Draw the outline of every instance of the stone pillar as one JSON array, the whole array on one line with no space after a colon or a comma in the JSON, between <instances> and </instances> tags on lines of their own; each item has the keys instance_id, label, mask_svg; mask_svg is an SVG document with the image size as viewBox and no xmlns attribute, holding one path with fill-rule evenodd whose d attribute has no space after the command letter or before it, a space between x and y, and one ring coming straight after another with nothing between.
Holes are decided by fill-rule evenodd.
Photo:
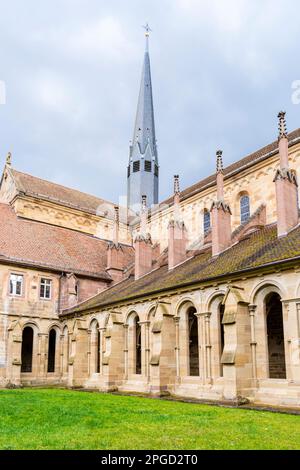
<instances>
[{"instance_id":1,"label":"stone pillar","mask_svg":"<svg viewBox=\"0 0 300 470\"><path fill-rule=\"evenodd\" d=\"M127 324L122 325L124 326L124 379L127 380L128 380L129 371L128 370L129 365L128 362L128 333L129 325Z\"/></svg>"},{"instance_id":2,"label":"stone pillar","mask_svg":"<svg viewBox=\"0 0 300 470\"><path fill-rule=\"evenodd\" d=\"M70 385L73 387L83 387L88 377L88 330L85 321L76 319L74 329L72 337L72 351L69 363L71 369L70 374L71 381Z\"/></svg>"},{"instance_id":3,"label":"stone pillar","mask_svg":"<svg viewBox=\"0 0 300 470\"><path fill-rule=\"evenodd\" d=\"M257 387L257 366L256 349L257 343L256 339L255 326L255 314L257 306L253 304L252 304L248 306L250 319L251 335L251 340L250 344L251 348L252 364L252 371L253 383L254 387Z\"/></svg>"},{"instance_id":4,"label":"stone pillar","mask_svg":"<svg viewBox=\"0 0 300 470\"><path fill-rule=\"evenodd\" d=\"M222 155L222 151L220 149L217 153L217 174L216 178L217 184L217 199L213 203L211 207L211 216L212 238L212 255L216 256L226 249L231 245L231 211L229 205L224 202L224 183Z\"/></svg>"},{"instance_id":5,"label":"stone pillar","mask_svg":"<svg viewBox=\"0 0 300 470\"><path fill-rule=\"evenodd\" d=\"M204 314L201 312L194 315L197 317L198 331L198 343L199 365L199 376L203 385L206 383L207 370L206 351L206 342L205 331L204 318Z\"/></svg>"},{"instance_id":6,"label":"stone pillar","mask_svg":"<svg viewBox=\"0 0 300 470\"><path fill-rule=\"evenodd\" d=\"M8 329L8 339L7 337L8 345L7 370L7 381L9 385L21 386L21 360L22 338L22 331L20 327L19 322L13 322Z\"/></svg>"},{"instance_id":7,"label":"stone pillar","mask_svg":"<svg viewBox=\"0 0 300 470\"><path fill-rule=\"evenodd\" d=\"M277 219L277 231L279 237L284 236L293 228L297 225L299 220L298 207L298 186L296 172L289 168L288 153L288 142L285 117L285 112L281 112L278 114L279 122L279 145L280 167L276 172L274 179L276 191Z\"/></svg>"},{"instance_id":8,"label":"stone pillar","mask_svg":"<svg viewBox=\"0 0 300 470\"><path fill-rule=\"evenodd\" d=\"M147 224L148 214L146 197L144 194L142 197L141 220L140 232L136 235L134 244L135 252L135 279L138 279L152 270L152 246L151 235L147 231Z\"/></svg>"},{"instance_id":9,"label":"stone pillar","mask_svg":"<svg viewBox=\"0 0 300 470\"><path fill-rule=\"evenodd\" d=\"M210 325L210 320L211 314L210 312L206 312L204 316L205 326L205 347L206 367L206 383L211 384L212 382L212 374L211 355L211 350L212 346L211 344Z\"/></svg>"},{"instance_id":10,"label":"stone pillar","mask_svg":"<svg viewBox=\"0 0 300 470\"><path fill-rule=\"evenodd\" d=\"M90 377L92 368L91 365L91 360L92 338L92 333L91 329L89 329L87 330L88 340L87 359L87 371L88 377Z\"/></svg>"},{"instance_id":11,"label":"stone pillar","mask_svg":"<svg viewBox=\"0 0 300 470\"><path fill-rule=\"evenodd\" d=\"M60 341L59 354L59 370L60 378L62 379L64 376L64 334L60 334L59 337Z\"/></svg>"},{"instance_id":12,"label":"stone pillar","mask_svg":"<svg viewBox=\"0 0 300 470\"><path fill-rule=\"evenodd\" d=\"M178 385L181 381L180 370L180 351L179 332L179 328L180 316L176 316L174 317L175 327L175 349L176 369L176 382Z\"/></svg>"},{"instance_id":13,"label":"stone pillar","mask_svg":"<svg viewBox=\"0 0 300 470\"><path fill-rule=\"evenodd\" d=\"M175 346L176 342L175 323L173 319L173 315L169 312L168 302L159 303L156 311L155 318L152 328L153 340L153 347L151 353L150 368L151 366L151 386L150 390L153 395L160 395L169 394L174 388L176 377L176 369Z\"/></svg>"},{"instance_id":14,"label":"stone pillar","mask_svg":"<svg viewBox=\"0 0 300 470\"><path fill-rule=\"evenodd\" d=\"M285 346L286 370L288 380L293 383L296 382L300 382L300 299L288 299L282 301L282 308L284 332Z\"/></svg>"},{"instance_id":15,"label":"stone pillar","mask_svg":"<svg viewBox=\"0 0 300 470\"><path fill-rule=\"evenodd\" d=\"M124 381L125 371L124 350L125 334L126 330L122 321L120 313L111 313L107 326L103 333L105 340L105 352L102 357L103 371L103 379L101 383L100 390L107 391L113 391L117 390L119 385Z\"/></svg>"},{"instance_id":16,"label":"stone pillar","mask_svg":"<svg viewBox=\"0 0 300 470\"><path fill-rule=\"evenodd\" d=\"M225 309L223 318L224 330L224 348L221 360L223 366L224 388L224 399L238 400L248 398L253 395L253 369L251 351L251 332L250 319L248 311L248 303L242 300L241 290L230 288L225 297Z\"/></svg>"},{"instance_id":17,"label":"stone pillar","mask_svg":"<svg viewBox=\"0 0 300 470\"><path fill-rule=\"evenodd\" d=\"M147 368L148 370L147 361L147 326L149 322L147 321L140 321L139 324L141 327L141 358L142 368L141 372L142 376L148 377L147 376Z\"/></svg>"},{"instance_id":18,"label":"stone pillar","mask_svg":"<svg viewBox=\"0 0 300 470\"><path fill-rule=\"evenodd\" d=\"M146 363L146 373L147 381L149 384L150 380L150 356L151 352L150 335L150 324L151 322L149 320L145 322L145 335L146 341L145 345Z\"/></svg>"}]
</instances>

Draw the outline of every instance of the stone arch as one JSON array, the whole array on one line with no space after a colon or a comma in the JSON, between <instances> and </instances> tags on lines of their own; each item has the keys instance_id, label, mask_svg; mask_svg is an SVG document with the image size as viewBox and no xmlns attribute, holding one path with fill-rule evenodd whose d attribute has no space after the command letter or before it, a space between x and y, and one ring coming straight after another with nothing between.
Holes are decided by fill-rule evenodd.
<instances>
[{"instance_id":1,"label":"stone arch","mask_svg":"<svg viewBox=\"0 0 300 470\"><path fill-rule=\"evenodd\" d=\"M275 292L272 292L267 294L264 300L265 304L266 327L267 331L268 359L268 372L269 378L278 379L286 379L286 368L285 349L284 332L283 315L281 298L279 294Z\"/></svg>"},{"instance_id":2,"label":"stone arch","mask_svg":"<svg viewBox=\"0 0 300 470\"><path fill-rule=\"evenodd\" d=\"M57 333L57 328L53 327L49 329L48 338L47 360L47 372L50 373L55 373L57 369L56 370L57 356L58 356L57 351L57 346L59 342L58 334Z\"/></svg>"},{"instance_id":3,"label":"stone arch","mask_svg":"<svg viewBox=\"0 0 300 470\"><path fill-rule=\"evenodd\" d=\"M225 307L224 302L226 295L226 291L222 289L214 292L209 296L206 302L206 310L210 315L210 324L212 352L212 375L215 377L223 377L223 367L221 361L222 356L225 344L225 328L223 322L222 323Z\"/></svg>"},{"instance_id":4,"label":"stone arch","mask_svg":"<svg viewBox=\"0 0 300 470\"><path fill-rule=\"evenodd\" d=\"M152 303L147 310L146 317L147 321L150 321L150 323L153 316L154 318L157 308L158 304L156 303Z\"/></svg>"},{"instance_id":5,"label":"stone arch","mask_svg":"<svg viewBox=\"0 0 300 470\"><path fill-rule=\"evenodd\" d=\"M199 377L200 373L200 363L199 346L200 342L199 327L199 318L197 315L197 309L193 299L189 296L185 296L184 298L180 299L175 308L176 316L179 320L179 340L180 360L179 358L181 372L183 376L190 376Z\"/></svg>"},{"instance_id":6,"label":"stone arch","mask_svg":"<svg viewBox=\"0 0 300 470\"><path fill-rule=\"evenodd\" d=\"M35 333L37 334L40 333L40 328L38 324L38 323L33 320L26 320L22 325L21 327L22 331L28 326L32 327L33 328Z\"/></svg>"},{"instance_id":7,"label":"stone arch","mask_svg":"<svg viewBox=\"0 0 300 470\"><path fill-rule=\"evenodd\" d=\"M177 301L177 302L175 306L175 315L179 317L182 310L183 306L184 308L189 305L190 306L192 306L197 310L193 297L188 295L181 298Z\"/></svg>"},{"instance_id":8,"label":"stone arch","mask_svg":"<svg viewBox=\"0 0 300 470\"><path fill-rule=\"evenodd\" d=\"M261 371L262 378L279 379L286 379L286 370L287 358L286 353L287 349L285 343L285 333L284 314L282 306L282 301L286 294L285 289L276 281L271 280L267 281L265 280L258 284L252 291L250 297L252 304L256 306L255 317L255 324L257 337L261 339L257 343L257 351L258 357L264 359L258 359L258 369L260 365Z\"/></svg>"},{"instance_id":9,"label":"stone arch","mask_svg":"<svg viewBox=\"0 0 300 470\"><path fill-rule=\"evenodd\" d=\"M223 299L226 294L226 293L225 289L220 290L212 292L206 299L204 311L209 312L211 312L215 302L216 302L216 299L221 298Z\"/></svg>"},{"instance_id":10,"label":"stone arch","mask_svg":"<svg viewBox=\"0 0 300 470\"><path fill-rule=\"evenodd\" d=\"M135 310L131 310L127 315L125 324L127 325L127 332L128 362L128 370L129 374L135 374L140 375L142 372L142 349L140 317Z\"/></svg>"},{"instance_id":11,"label":"stone arch","mask_svg":"<svg viewBox=\"0 0 300 470\"><path fill-rule=\"evenodd\" d=\"M31 324L26 324L22 331L22 336L21 359L21 373L33 373L33 363L34 341L34 330Z\"/></svg>"},{"instance_id":12,"label":"stone arch","mask_svg":"<svg viewBox=\"0 0 300 470\"><path fill-rule=\"evenodd\" d=\"M260 284L255 285L250 294L250 299L249 297L250 304L256 304L265 296L269 293L271 292L275 292L279 294L282 298L286 298L287 297L287 293L285 288L278 281L272 280L264 280L259 283Z\"/></svg>"}]
</instances>

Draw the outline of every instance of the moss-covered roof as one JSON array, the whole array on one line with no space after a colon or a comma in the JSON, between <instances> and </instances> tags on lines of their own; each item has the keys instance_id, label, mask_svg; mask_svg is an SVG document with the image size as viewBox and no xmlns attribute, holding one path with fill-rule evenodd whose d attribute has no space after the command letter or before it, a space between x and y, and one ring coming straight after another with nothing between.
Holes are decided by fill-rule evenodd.
<instances>
[{"instance_id":1,"label":"moss-covered roof","mask_svg":"<svg viewBox=\"0 0 300 470\"><path fill-rule=\"evenodd\" d=\"M300 257L300 227L296 228L284 237L278 239L276 225L270 225L249 235L216 257L212 257L210 248L206 250L170 271L166 265L155 270L136 281L133 276L110 288L71 309L64 311L62 315L72 313L81 312L95 308L99 308L143 296L157 293L163 290L171 290L185 285L204 282L240 272L261 267L268 264L293 259Z\"/></svg>"}]
</instances>

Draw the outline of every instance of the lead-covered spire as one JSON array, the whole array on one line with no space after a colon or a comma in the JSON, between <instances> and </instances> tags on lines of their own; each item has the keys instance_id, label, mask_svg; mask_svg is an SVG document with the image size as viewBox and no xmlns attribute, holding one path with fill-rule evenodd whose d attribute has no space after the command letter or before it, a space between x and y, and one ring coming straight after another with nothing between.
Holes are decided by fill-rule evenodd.
<instances>
[{"instance_id":1,"label":"lead-covered spire","mask_svg":"<svg viewBox=\"0 0 300 470\"><path fill-rule=\"evenodd\" d=\"M148 143L150 146L152 155L157 163L157 154L154 115L153 100L152 88L151 73L149 50L149 34L151 30L148 23L144 26L145 30L145 49L142 73L137 109L133 137L130 154L131 158L134 151L135 143L139 144L141 154L145 153Z\"/></svg>"},{"instance_id":2,"label":"lead-covered spire","mask_svg":"<svg viewBox=\"0 0 300 470\"><path fill-rule=\"evenodd\" d=\"M151 30L148 24L144 25L145 33L145 48L142 75L132 142L130 143L129 162L127 169L127 204L129 209L138 214L141 210L141 205L142 195L146 195L148 209L158 204L159 180L159 170L155 130L152 88L149 51L149 35Z\"/></svg>"}]
</instances>

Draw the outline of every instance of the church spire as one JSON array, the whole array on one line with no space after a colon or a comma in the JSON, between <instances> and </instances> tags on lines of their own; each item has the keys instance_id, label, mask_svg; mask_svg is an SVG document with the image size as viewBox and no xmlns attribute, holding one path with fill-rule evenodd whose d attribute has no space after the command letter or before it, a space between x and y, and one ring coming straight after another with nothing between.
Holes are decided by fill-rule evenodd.
<instances>
[{"instance_id":1,"label":"church spire","mask_svg":"<svg viewBox=\"0 0 300 470\"><path fill-rule=\"evenodd\" d=\"M142 74L135 122L133 138L130 155L131 157L134 149L135 143L139 144L141 153L144 155L148 142L151 148L152 155L157 161L157 155L155 130L153 100L150 61L149 50L149 35L151 30L148 23L144 26L145 30L145 49Z\"/></svg>"},{"instance_id":2,"label":"church spire","mask_svg":"<svg viewBox=\"0 0 300 470\"><path fill-rule=\"evenodd\" d=\"M128 207L136 212L140 211L141 197L143 194L147 195L148 207L158 203L158 161L155 128L151 74L149 50L149 35L151 30L148 23L144 26L145 32L145 48L142 73L133 137L130 147L128 171Z\"/></svg>"}]
</instances>

